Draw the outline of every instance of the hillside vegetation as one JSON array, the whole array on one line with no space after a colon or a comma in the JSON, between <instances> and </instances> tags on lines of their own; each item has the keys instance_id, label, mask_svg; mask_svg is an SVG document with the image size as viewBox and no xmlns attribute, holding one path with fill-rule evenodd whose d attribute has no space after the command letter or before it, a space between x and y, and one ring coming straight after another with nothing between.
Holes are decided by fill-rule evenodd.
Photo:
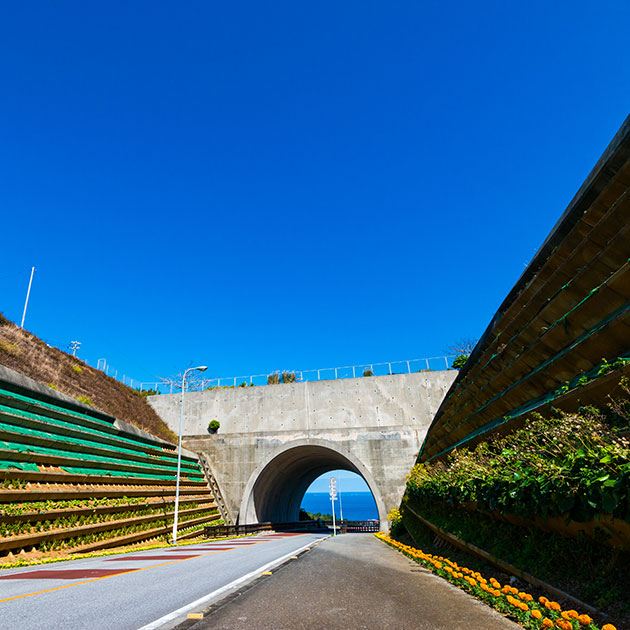
<instances>
[{"instance_id":1,"label":"hillside vegetation","mask_svg":"<svg viewBox=\"0 0 630 630\"><path fill-rule=\"evenodd\" d=\"M19 372L54 389L152 434L173 443L176 441L175 436L140 393L107 376L102 372L86 365L83 361L48 345L36 336L18 327L0 314L0 364Z\"/></svg>"},{"instance_id":2,"label":"hillside vegetation","mask_svg":"<svg viewBox=\"0 0 630 630\"><path fill-rule=\"evenodd\" d=\"M624 393L601 408L587 407L571 413L556 411L547 418L533 413L521 427L503 435L497 434L471 448L453 449L447 457L434 462L415 465L409 476L401 510L405 528L417 540L423 539L423 525L414 515L520 569L552 584L619 620L618 629L630 627L630 471L630 381L622 376L618 389Z\"/></svg>"}]
</instances>

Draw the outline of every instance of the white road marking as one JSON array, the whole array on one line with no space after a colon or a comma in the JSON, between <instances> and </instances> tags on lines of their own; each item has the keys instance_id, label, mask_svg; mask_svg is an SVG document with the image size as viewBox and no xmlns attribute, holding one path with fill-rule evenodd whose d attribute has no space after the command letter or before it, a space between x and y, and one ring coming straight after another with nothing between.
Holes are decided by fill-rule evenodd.
<instances>
[{"instance_id":1,"label":"white road marking","mask_svg":"<svg viewBox=\"0 0 630 630\"><path fill-rule=\"evenodd\" d=\"M297 554L309 548L313 543L311 542L250 572L226 585L178 609L138 629L141 630L155 630L167 623L174 620L185 613L200 606L221 595L233 588L253 578L258 577L265 571L275 567ZM330 536L324 536L316 542L320 542Z\"/></svg>"}]
</instances>

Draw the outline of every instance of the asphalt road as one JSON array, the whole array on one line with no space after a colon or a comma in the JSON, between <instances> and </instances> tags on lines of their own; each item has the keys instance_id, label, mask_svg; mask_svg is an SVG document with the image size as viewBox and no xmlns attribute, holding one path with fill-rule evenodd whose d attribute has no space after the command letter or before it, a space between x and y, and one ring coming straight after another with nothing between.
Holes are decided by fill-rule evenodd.
<instances>
[{"instance_id":1,"label":"asphalt road","mask_svg":"<svg viewBox=\"0 0 630 630\"><path fill-rule=\"evenodd\" d=\"M202 621L185 623L185 630L473 630L517 630L521 627L504 618L496 612L379 541L372 534L349 534L328 539L308 553L274 571L272 576L260 580L207 611Z\"/></svg>"},{"instance_id":2,"label":"asphalt road","mask_svg":"<svg viewBox=\"0 0 630 630\"><path fill-rule=\"evenodd\" d=\"M17 630L131 630L173 627L186 618L190 611L209 606L211 602L255 578L279 562L287 561L303 549L322 539L322 534L268 534L234 540L162 549L0 571L0 622L2 627Z\"/></svg>"}]
</instances>

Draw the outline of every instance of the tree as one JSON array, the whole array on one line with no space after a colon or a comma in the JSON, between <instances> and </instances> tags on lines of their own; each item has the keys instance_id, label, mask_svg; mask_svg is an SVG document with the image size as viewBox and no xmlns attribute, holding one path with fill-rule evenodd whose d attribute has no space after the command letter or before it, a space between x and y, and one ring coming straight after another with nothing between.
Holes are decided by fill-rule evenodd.
<instances>
[{"instance_id":1,"label":"tree","mask_svg":"<svg viewBox=\"0 0 630 630\"><path fill-rule=\"evenodd\" d=\"M455 355L456 357L451 365L455 369L461 369L465 364L476 345L478 340L474 338L468 337L466 338L462 338L458 340L445 351L451 356Z\"/></svg>"},{"instance_id":2,"label":"tree","mask_svg":"<svg viewBox=\"0 0 630 630\"><path fill-rule=\"evenodd\" d=\"M454 344L447 348L446 352L451 356L456 355L454 356L470 355L477 344L478 343L478 339L471 337L465 337L459 339L454 342Z\"/></svg>"}]
</instances>

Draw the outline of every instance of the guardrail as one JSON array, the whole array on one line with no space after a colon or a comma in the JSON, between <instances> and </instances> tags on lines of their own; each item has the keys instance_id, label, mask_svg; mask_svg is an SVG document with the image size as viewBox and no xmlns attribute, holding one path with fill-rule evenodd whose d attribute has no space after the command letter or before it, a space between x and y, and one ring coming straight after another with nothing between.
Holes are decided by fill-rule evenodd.
<instances>
[{"instance_id":1,"label":"guardrail","mask_svg":"<svg viewBox=\"0 0 630 630\"><path fill-rule=\"evenodd\" d=\"M305 520L305 521L282 522L278 523L266 522L251 524L210 526L204 528L204 536L208 538L218 538L230 536L245 535L257 533L265 531L320 531L323 529L333 529L333 525L332 521ZM344 520L343 523L336 522L336 528L339 533L348 533L375 532L379 531L379 520L355 521L350 521Z\"/></svg>"},{"instance_id":2,"label":"guardrail","mask_svg":"<svg viewBox=\"0 0 630 630\"><path fill-rule=\"evenodd\" d=\"M202 391L207 389L258 386L291 382L302 382L400 374L430 371L439 371L452 369L452 365L455 355L375 363L304 370L280 370L267 374L239 376L205 378L200 375L191 377L187 382L187 391ZM165 379L160 382L134 382L142 389L148 389L163 393L173 393L181 390L181 378L175 379Z\"/></svg>"}]
</instances>

